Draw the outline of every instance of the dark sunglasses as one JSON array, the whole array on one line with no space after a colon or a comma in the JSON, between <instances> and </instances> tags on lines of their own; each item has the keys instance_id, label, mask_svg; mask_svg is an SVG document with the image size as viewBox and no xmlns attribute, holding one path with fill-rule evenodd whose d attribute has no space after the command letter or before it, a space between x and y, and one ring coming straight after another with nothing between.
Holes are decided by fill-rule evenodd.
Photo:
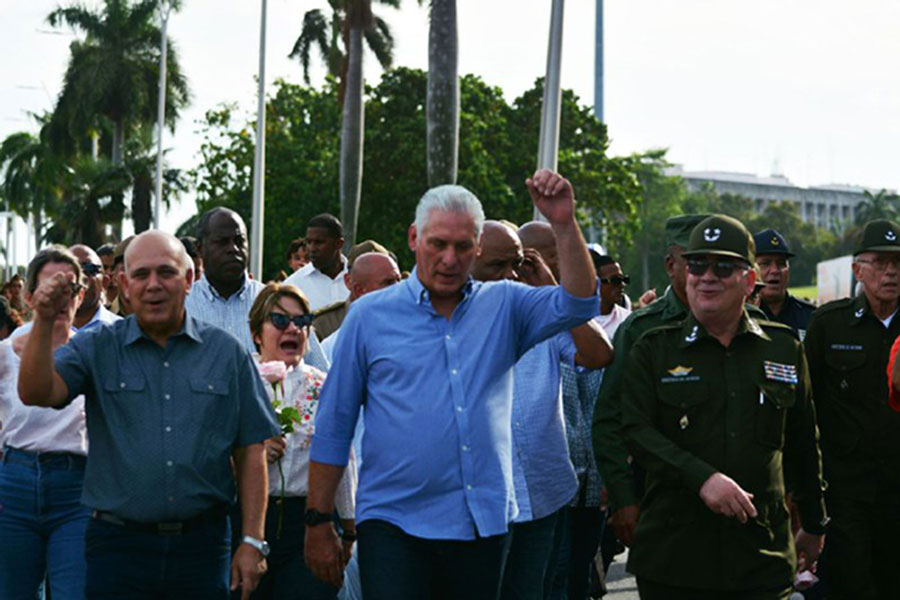
<instances>
[{"instance_id":1,"label":"dark sunglasses","mask_svg":"<svg viewBox=\"0 0 900 600\"><path fill-rule=\"evenodd\" d=\"M87 276L91 277L95 276L103 271L102 266L90 262L81 263L82 270Z\"/></svg>"},{"instance_id":2,"label":"dark sunglasses","mask_svg":"<svg viewBox=\"0 0 900 600\"><path fill-rule=\"evenodd\" d=\"M307 314L292 316L286 314L273 312L269 313L269 319L273 326L279 330L286 330L291 322L299 329L310 326L313 320L313 315Z\"/></svg>"},{"instance_id":3,"label":"dark sunglasses","mask_svg":"<svg viewBox=\"0 0 900 600\"><path fill-rule=\"evenodd\" d=\"M610 277L601 277L600 282L604 284L611 284L618 285L623 284L628 285L630 282L630 275L615 275Z\"/></svg>"},{"instance_id":4,"label":"dark sunglasses","mask_svg":"<svg viewBox=\"0 0 900 600\"><path fill-rule=\"evenodd\" d=\"M691 275L698 276L703 276L711 266L715 277L722 279L730 277L736 269L746 270L750 267L741 262L721 260L716 260L712 261L695 259L696 260L688 260L688 270Z\"/></svg>"}]
</instances>

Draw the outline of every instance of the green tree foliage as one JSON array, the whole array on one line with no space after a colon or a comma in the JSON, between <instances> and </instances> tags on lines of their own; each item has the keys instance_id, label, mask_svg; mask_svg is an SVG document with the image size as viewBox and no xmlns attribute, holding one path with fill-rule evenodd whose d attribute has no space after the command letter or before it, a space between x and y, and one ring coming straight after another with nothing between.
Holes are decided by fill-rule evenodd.
<instances>
[{"instance_id":1,"label":"green tree foliage","mask_svg":"<svg viewBox=\"0 0 900 600\"><path fill-rule=\"evenodd\" d=\"M307 220L320 212L338 213L338 168L340 108L335 101L338 86L332 78L322 89L277 82L267 108L267 161L265 275L270 278L283 268L289 240L304 234ZM403 267L410 268L415 261L407 245L407 230L419 198L427 188L425 99L428 75L418 70L399 68L386 72L378 86L367 90L367 146L358 239L375 239L396 252ZM523 181L534 172L538 135L540 83L510 104L505 101L500 88L488 86L478 77L468 75L461 78L460 145L458 182L477 193L489 218L504 218L520 223L531 219L532 207ZM606 157L606 130L569 90L563 93L560 170L574 181L581 219L595 218L601 226L625 228L618 220L632 214L641 188L628 160ZM200 212L221 204L236 209L249 223L253 151L253 123L238 120L233 107L224 106L205 115L200 165L192 172Z\"/></svg>"}]
</instances>

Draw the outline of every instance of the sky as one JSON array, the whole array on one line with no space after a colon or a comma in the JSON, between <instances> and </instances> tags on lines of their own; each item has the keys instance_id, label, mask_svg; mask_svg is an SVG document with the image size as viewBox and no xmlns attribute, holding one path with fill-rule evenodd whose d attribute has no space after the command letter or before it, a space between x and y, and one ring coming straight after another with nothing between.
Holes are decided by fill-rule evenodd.
<instances>
[{"instance_id":1,"label":"sky","mask_svg":"<svg viewBox=\"0 0 900 600\"><path fill-rule=\"evenodd\" d=\"M605 0L605 114L614 155L661 147L669 149L669 159L689 170L736 171L760 175L783 174L799 185L842 183L900 190L900 35L900 2L887 0ZM183 9L171 17L169 30L194 93L191 107L184 112L173 138L167 131L165 142L173 167L190 168L196 164L199 144L197 120L221 102L237 102L249 117L255 114L259 40L260 2L252 0L183 0ZM474 73L502 89L511 101L545 72L551 0L459 0L460 73ZM58 2L43 0L0 0L0 140L14 131L35 129L26 112L50 110L60 89L73 32L52 30L43 20ZM593 105L595 0L568 0L565 7L562 86L574 89L584 104ZM266 80L302 81L301 66L287 58L307 10L327 6L324 0L269 0ZM376 6L376 11L392 25L396 40L395 64L427 69L428 14L413 0L404 0L401 11ZM163 218L163 227L174 228L194 212L190 197ZM365 70L368 81L377 81L381 71L370 56ZM321 83L324 70L317 66L312 70L313 83Z\"/></svg>"}]
</instances>

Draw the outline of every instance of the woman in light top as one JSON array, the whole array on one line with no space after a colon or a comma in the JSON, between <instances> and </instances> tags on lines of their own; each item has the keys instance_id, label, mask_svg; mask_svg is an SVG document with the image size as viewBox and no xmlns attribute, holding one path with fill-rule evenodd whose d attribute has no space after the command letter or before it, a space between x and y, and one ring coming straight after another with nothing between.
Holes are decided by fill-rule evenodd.
<instances>
[{"instance_id":1,"label":"woman in light top","mask_svg":"<svg viewBox=\"0 0 900 600\"><path fill-rule=\"evenodd\" d=\"M334 598L339 590L315 578L305 565L303 553L309 457L309 449L313 434L319 394L325 379L325 373L303 363L312 318L308 301L301 291L292 285L269 283L258 295L250 311L250 329L259 353L258 360L262 374L272 384L267 387L280 412L287 407L294 408L293 432L266 441L268 463L269 499L266 520L266 538L272 550L268 558L268 570L252 598L302 599ZM349 559L355 532L354 520L356 481L355 459L352 455L337 493L336 508L343 526L345 562ZM289 371L278 384L270 381L278 378L277 371L282 363Z\"/></svg>"},{"instance_id":2,"label":"woman in light top","mask_svg":"<svg viewBox=\"0 0 900 600\"><path fill-rule=\"evenodd\" d=\"M24 406L17 391L21 352L28 333L0 342L0 441L3 445L0 470L0 599L37 598L44 579L48 579L52 598L84 598L86 567L84 549L85 531L90 515L81 498L88 446L83 396L79 396L63 409ZM64 276L70 280L74 292L71 301L53 322L53 349L67 343L73 332L72 324L83 295L81 263L62 246L51 246L38 253L29 264L26 277L25 301L29 303L40 281L56 276Z\"/></svg>"}]
</instances>

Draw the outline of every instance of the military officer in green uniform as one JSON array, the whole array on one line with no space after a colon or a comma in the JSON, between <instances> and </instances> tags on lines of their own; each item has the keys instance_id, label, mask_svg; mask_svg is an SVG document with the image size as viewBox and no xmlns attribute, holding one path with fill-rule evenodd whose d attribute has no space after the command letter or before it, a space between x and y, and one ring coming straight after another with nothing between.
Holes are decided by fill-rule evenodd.
<instances>
[{"instance_id":1,"label":"military officer in green uniform","mask_svg":"<svg viewBox=\"0 0 900 600\"><path fill-rule=\"evenodd\" d=\"M795 543L811 563L817 559L824 537L823 483L814 408L802 346L791 329L781 324L750 318L743 303L755 283L753 239L743 225L730 217L715 215L702 221L692 232L685 256L688 260L686 289L689 313L682 322L651 329L639 339L626 360L622 403L624 432L639 463L646 469L646 488L628 567L636 575L643 600L714 599L771 600L789 598L797 564L785 496L785 478L788 474L803 523Z\"/></svg>"},{"instance_id":2,"label":"military officer in green uniform","mask_svg":"<svg viewBox=\"0 0 900 600\"><path fill-rule=\"evenodd\" d=\"M790 258L794 255L783 236L774 229L766 229L753 235L756 246L757 263L765 286L760 292L760 307L770 320L782 323L794 329L802 341L805 337L810 317L815 309L814 305L791 295L787 290L790 280Z\"/></svg>"},{"instance_id":3,"label":"military officer in green uniform","mask_svg":"<svg viewBox=\"0 0 900 600\"><path fill-rule=\"evenodd\" d=\"M629 547L639 514L639 489L635 490L635 477L621 433L621 398L623 366L632 346L643 333L658 326L683 320L687 315L685 286L686 262L682 256L693 228L708 215L684 215L667 219L665 226L666 247L666 269L670 284L662 297L646 307L635 311L618 328L614 337L615 361L606 368L594 412L592 440L597 466L607 489L611 524L616 536Z\"/></svg>"},{"instance_id":4,"label":"military officer in green uniform","mask_svg":"<svg viewBox=\"0 0 900 600\"><path fill-rule=\"evenodd\" d=\"M900 332L900 319L896 318L900 285L900 226L889 221L877 220L868 223L854 255L853 273L864 289L859 296L827 303L813 313L805 343L818 414L826 479L828 483L827 502L832 520L823 560L830 599L879 600L900 598L900 578L896 568L897 543L900 538L900 415L888 407L889 392L885 372L891 345Z\"/></svg>"}]
</instances>

